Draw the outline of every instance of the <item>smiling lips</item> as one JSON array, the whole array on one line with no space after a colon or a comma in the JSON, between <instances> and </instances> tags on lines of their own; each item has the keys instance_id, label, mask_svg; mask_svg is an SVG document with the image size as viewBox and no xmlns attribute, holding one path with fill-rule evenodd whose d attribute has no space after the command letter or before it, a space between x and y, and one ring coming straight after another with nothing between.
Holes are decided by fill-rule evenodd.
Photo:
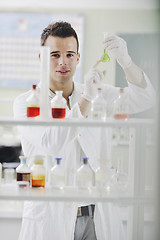
<instances>
[{"instance_id":1,"label":"smiling lips","mask_svg":"<svg viewBox=\"0 0 160 240\"><path fill-rule=\"evenodd\" d=\"M57 70L56 72L61 74L64 75L68 73L69 72L71 71L69 70Z\"/></svg>"}]
</instances>

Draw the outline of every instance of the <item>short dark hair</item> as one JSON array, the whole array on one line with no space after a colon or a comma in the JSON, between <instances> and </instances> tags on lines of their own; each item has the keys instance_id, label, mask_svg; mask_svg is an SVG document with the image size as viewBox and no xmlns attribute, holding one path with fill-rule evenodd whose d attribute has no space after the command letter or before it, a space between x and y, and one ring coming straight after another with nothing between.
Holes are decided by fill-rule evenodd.
<instances>
[{"instance_id":1,"label":"short dark hair","mask_svg":"<svg viewBox=\"0 0 160 240\"><path fill-rule=\"evenodd\" d=\"M41 35L41 46L44 46L46 41L49 36L53 36L63 38L72 37L72 36L76 39L77 43L77 54L79 49L79 44L78 37L76 32L72 27L70 23L61 21L59 22L57 22L49 24L43 31Z\"/></svg>"}]
</instances>

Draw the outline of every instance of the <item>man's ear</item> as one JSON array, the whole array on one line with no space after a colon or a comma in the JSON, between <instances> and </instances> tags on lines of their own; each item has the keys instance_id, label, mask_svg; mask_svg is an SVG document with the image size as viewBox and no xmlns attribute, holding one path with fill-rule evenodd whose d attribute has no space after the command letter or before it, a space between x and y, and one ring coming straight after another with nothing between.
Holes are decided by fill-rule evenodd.
<instances>
[{"instance_id":1,"label":"man's ear","mask_svg":"<svg viewBox=\"0 0 160 240\"><path fill-rule=\"evenodd\" d=\"M80 53L78 53L77 56L77 65L79 63L80 55Z\"/></svg>"}]
</instances>

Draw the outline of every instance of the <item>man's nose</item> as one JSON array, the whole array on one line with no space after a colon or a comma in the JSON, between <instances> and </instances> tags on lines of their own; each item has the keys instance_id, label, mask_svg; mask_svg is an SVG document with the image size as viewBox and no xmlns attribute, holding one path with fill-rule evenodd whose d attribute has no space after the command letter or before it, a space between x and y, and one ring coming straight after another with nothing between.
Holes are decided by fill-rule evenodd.
<instances>
[{"instance_id":1,"label":"man's nose","mask_svg":"<svg viewBox=\"0 0 160 240\"><path fill-rule=\"evenodd\" d=\"M65 61L67 60L65 56L61 56L59 59L59 65L66 65L67 62Z\"/></svg>"}]
</instances>

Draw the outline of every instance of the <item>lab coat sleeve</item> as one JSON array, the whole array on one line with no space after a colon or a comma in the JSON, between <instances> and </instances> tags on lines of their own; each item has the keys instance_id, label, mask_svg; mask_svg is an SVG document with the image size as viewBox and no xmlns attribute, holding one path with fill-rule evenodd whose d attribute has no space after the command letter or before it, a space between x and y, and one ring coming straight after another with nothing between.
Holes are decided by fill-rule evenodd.
<instances>
[{"instance_id":1,"label":"lab coat sleeve","mask_svg":"<svg viewBox=\"0 0 160 240\"><path fill-rule=\"evenodd\" d=\"M128 82L128 87L126 88L126 92L129 104L129 113L136 113L144 111L154 106L156 102L156 96L155 91L150 81L145 73L143 71L143 74L147 84L146 88L142 88Z\"/></svg>"},{"instance_id":2,"label":"lab coat sleeve","mask_svg":"<svg viewBox=\"0 0 160 240\"><path fill-rule=\"evenodd\" d=\"M54 150L54 155L58 155L59 151L63 152L62 151L64 147L72 141L73 141L75 137L77 134L78 128L74 127L69 127L55 126L51 127L45 126L33 126L29 125L31 126L19 126L18 128L23 146L23 142L28 143L29 143L33 146L40 149L43 149L43 152L47 152L48 154L52 154ZM17 119L27 119L26 114L26 104L23 98L17 98L14 102L14 117ZM77 102L69 112L67 117L70 118L82 118L82 116L79 107Z\"/></svg>"},{"instance_id":3,"label":"lab coat sleeve","mask_svg":"<svg viewBox=\"0 0 160 240\"><path fill-rule=\"evenodd\" d=\"M150 81L145 73L143 73L144 77L146 81L147 85L145 88L142 88L136 85L129 82L128 81L128 86L126 87L125 88L124 94L126 99L126 103L128 103L129 109L129 114L132 114L142 112L154 106L156 102L156 96L155 91ZM108 117L113 115L113 107L114 101L118 98L119 92L119 87L115 87L107 84L104 84L103 87L104 91L103 93L105 98L107 102L107 115Z\"/></svg>"}]
</instances>

